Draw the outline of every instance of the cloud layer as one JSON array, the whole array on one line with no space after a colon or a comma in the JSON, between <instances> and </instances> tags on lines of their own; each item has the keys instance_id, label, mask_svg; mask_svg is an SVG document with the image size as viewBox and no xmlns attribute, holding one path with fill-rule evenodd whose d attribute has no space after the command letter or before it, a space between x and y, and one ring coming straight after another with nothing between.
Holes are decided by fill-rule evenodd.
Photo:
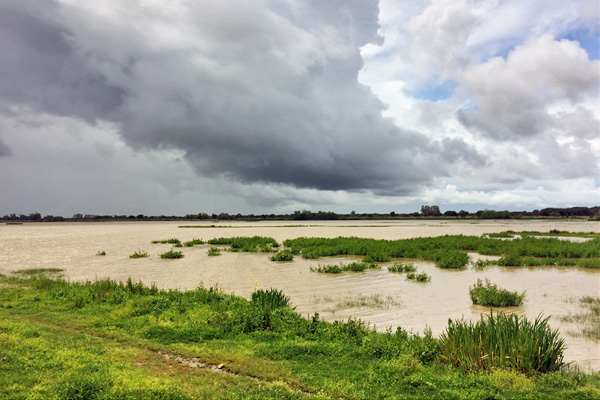
<instances>
[{"instance_id":1,"label":"cloud layer","mask_svg":"<svg viewBox=\"0 0 600 400\"><path fill-rule=\"evenodd\" d=\"M599 64L581 44L598 30L592 1L548 2L443 1L419 2L253 0L239 3L174 1L166 3L147 0L138 2L54 0L35 5L13 0L0 5L0 127L0 159L3 166L30 176L57 162L55 156L26 167L25 160L37 157L18 132L45 143L55 138L71 138L82 157L61 153L81 175L72 181L119 173L99 167L84 169L87 161L114 154L128 180L143 176L158 183L158 190L172 193L148 209L154 213L168 202L168 197L179 196L177 212L186 214L186 194L189 202L212 203L211 197L185 185L210 186L216 203L243 210L308 206L399 205L439 200L448 204L464 202L464 193L519 189L516 184L535 190L541 182L549 191L559 179L583 181L590 197L599 190ZM186 184L171 185L158 166L176 175L181 170ZM66 184L65 191L77 196L77 185ZM529 18L543 8L545 12L537 19ZM54 180L66 172L58 168ZM506 15L515 15L505 27ZM118 205L106 207L118 214ZM7 197L6 204L20 203Z\"/></svg>"}]
</instances>

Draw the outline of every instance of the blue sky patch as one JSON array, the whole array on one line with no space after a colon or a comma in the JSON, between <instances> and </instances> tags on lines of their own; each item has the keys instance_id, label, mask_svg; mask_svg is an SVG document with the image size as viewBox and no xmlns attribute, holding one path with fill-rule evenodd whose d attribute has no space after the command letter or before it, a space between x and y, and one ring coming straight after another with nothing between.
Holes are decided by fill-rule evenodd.
<instances>
[{"instance_id":1,"label":"blue sky patch","mask_svg":"<svg viewBox=\"0 0 600 400\"><path fill-rule=\"evenodd\" d=\"M600 57L600 35L598 32L594 33L586 28L582 28L568 32L562 36L557 38L557 40L564 39L575 41L579 42L581 47L587 51L590 60L598 60Z\"/></svg>"},{"instance_id":2,"label":"blue sky patch","mask_svg":"<svg viewBox=\"0 0 600 400\"><path fill-rule=\"evenodd\" d=\"M454 91L458 85L457 81L450 80L440 83L435 80L429 80L423 85L416 88L405 90L405 93L414 98L435 102L447 99L453 96Z\"/></svg>"}]
</instances>

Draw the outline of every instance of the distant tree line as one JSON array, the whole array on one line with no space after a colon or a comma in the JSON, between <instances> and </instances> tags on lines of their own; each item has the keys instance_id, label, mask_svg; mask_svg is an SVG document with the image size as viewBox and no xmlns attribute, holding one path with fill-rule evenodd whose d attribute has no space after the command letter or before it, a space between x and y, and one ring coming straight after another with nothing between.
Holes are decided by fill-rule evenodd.
<instances>
[{"instance_id":1,"label":"distant tree line","mask_svg":"<svg viewBox=\"0 0 600 400\"><path fill-rule=\"evenodd\" d=\"M526 211L500 211L485 209L473 213L463 210L458 211L449 210L442 213L438 205L422 205L420 212L406 213L358 213L354 211L348 214L340 214L329 211L322 211L314 212L307 210L295 211L291 214L232 214L224 213L214 214L201 213L182 216L147 216L142 214L134 215L109 215L75 214L71 218L49 215L43 216L38 212L27 214L14 214L4 215L0 220L7 221L45 222L80 221L105 221L116 220L120 221L127 220L150 221L205 220L242 220L246 221L259 220L349 220L372 219L422 218L465 219L510 219L533 218L587 218L600 220L600 206L589 207L545 208L540 210Z\"/></svg>"}]
</instances>

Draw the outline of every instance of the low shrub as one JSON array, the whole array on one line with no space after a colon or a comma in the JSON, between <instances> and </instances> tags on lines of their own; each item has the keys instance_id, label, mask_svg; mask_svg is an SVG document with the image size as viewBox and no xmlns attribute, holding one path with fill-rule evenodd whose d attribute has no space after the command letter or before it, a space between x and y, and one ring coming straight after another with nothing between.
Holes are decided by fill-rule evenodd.
<instances>
[{"instance_id":1,"label":"low shrub","mask_svg":"<svg viewBox=\"0 0 600 400\"><path fill-rule=\"evenodd\" d=\"M479 278L476 284L468 289L473 304L478 305L496 307L503 307L518 306L522 304L525 297L525 292L520 294L517 292L511 292L507 290L498 288L497 285L493 284L487 279L486 280L485 286Z\"/></svg>"},{"instance_id":2,"label":"low shrub","mask_svg":"<svg viewBox=\"0 0 600 400\"><path fill-rule=\"evenodd\" d=\"M161 254L160 257L163 259L179 259L184 257L183 253L180 251L175 251L171 249L171 250Z\"/></svg>"},{"instance_id":3,"label":"low shrub","mask_svg":"<svg viewBox=\"0 0 600 400\"><path fill-rule=\"evenodd\" d=\"M272 261L292 261L294 257L294 256L291 251L291 250L286 249L286 250L279 251L279 252L273 255L270 259Z\"/></svg>"},{"instance_id":4,"label":"low shrub","mask_svg":"<svg viewBox=\"0 0 600 400\"><path fill-rule=\"evenodd\" d=\"M478 322L474 323L467 321L454 321L449 319L447 328L440 338L442 345L442 359L466 371L489 370L495 368L509 368L525 373L558 371L563 365L563 352L565 348L564 339L560 338L558 330L551 330L547 323L549 318L537 317L533 323L524 318L513 314L491 313L486 317L482 316Z\"/></svg>"},{"instance_id":5,"label":"low shrub","mask_svg":"<svg viewBox=\"0 0 600 400\"><path fill-rule=\"evenodd\" d=\"M106 252L104 251L99 251L95 254L98 256L106 256Z\"/></svg>"},{"instance_id":6,"label":"low shrub","mask_svg":"<svg viewBox=\"0 0 600 400\"><path fill-rule=\"evenodd\" d=\"M469 255L461 251L448 251L442 253L441 257L436 261L436 266L440 268L447 269L459 269L463 267L468 264L469 260Z\"/></svg>"}]
</instances>

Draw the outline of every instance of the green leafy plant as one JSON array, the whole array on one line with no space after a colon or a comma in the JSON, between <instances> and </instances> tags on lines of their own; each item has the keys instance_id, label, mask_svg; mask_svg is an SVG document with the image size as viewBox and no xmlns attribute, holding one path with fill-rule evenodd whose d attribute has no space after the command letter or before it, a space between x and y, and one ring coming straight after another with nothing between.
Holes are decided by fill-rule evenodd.
<instances>
[{"instance_id":1,"label":"green leafy plant","mask_svg":"<svg viewBox=\"0 0 600 400\"><path fill-rule=\"evenodd\" d=\"M294 257L294 256L291 251L292 250L287 249L285 250L279 251L279 252L273 255L270 259L272 261L292 261Z\"/></svg>"},{"instance_id":2,"label":"green leafy plant","mask_svg":"<svg viewBox=\"0 0 600 400\"><path fill-rule=\"evenodd\" d=\"M195 245L201 245L206 243L203 240L199 239L192 239L192 240L184 242L183 245L186 247L192 247Z\"/></svg>"},{"instance_id":3,"label":"green leafy plant","mask_svg":"<svg viewBox=\"0 0 600 400\"><path fill-rule=\"evenodd\" d=\"M482 281L478 279L476 284L469 288L469 293L473 304L477 305L497 307L501 307L518 306L522 304L525 297L525 292L519 294L518 292L511 292L507 290L498 288L498 285L492 284L487 278L484 285Z\"/></svg>"},{"instance_id":4,"label":"green leafy plant","mask_svg":"<svg viewBox=\"0 0 600 400\"><path fill-rule=\"evenodd\" d=\"M216 256L221 255L221 250L219 248L215 247L210 247L208 250L208 256Z\"/></svg>"},{"instance_id":5,"label":"green leafy plant","mask_svg":"<svg viewBox=\"0 0 600 400\"><path fill-rule=\"evenodd\" d=\"M175 251L171 249L171 250L168 251L160 255L161 259L179 259L184 257L183 253L180 251Z\"/></svg>"},{"instance_id":6,"label":"green leafy plant","mask_svg":"<svg viewBox=\"0 0 600 400\"><path fill-rule=\"evenodd\" d=\"M427 282L431 280L431 277L425 273L415 274L417 273L409 273L406 277L407 280L412 280L418 282Z\"/></svg>"},{"instance_id":7,"label":"green leafy plant","mask_svg":"<svg viewBox=\"0 0 600 400\"><path fill-rule=\"evenodd\" d=\"M390 266L387 268L388 272L414 272L418 269L411 263L412 264L395 263L394 265Z\"/></svg>"},{"instance_id":8,"label":"green leafy plant","mask_svg":"<svg viewBox=\"0 0 600 400\"><path fill-rule=\"evenodd\" d=\"M99 251L95 254L98 256L106 256L106 252L104 251Z\"/></svg>"}]
</instances>

